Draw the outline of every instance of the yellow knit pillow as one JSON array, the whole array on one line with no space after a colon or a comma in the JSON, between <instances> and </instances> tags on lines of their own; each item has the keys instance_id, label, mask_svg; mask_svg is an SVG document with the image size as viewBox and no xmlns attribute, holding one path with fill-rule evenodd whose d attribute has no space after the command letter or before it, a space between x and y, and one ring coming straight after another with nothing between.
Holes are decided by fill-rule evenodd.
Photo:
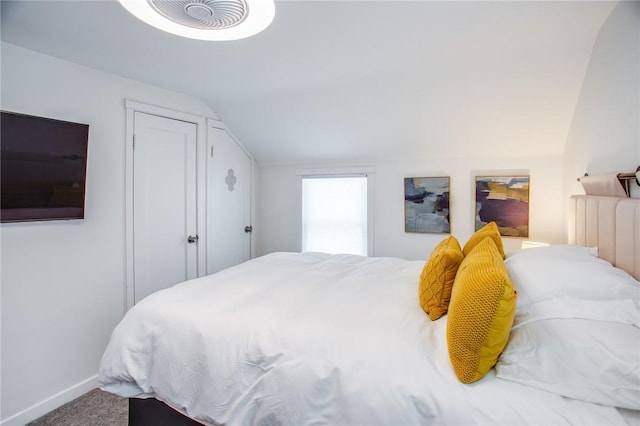
<instances>
[{"instance_id":1,"label":"yellow knit pillow","mask_svg":"<svg viewBox=\"0 0 640 426\"><path fill-rule=\"evenodd\" d=\"M464 257L457 239L453 236L449 236L440 242L433 250L421 273L419 285L419 295L420 305L432 321L435 321L447 312L456 273Z\"/></svg>"},{"instance_id":2,"label":"yellow knit pillow","mask_svg":"<svg viewBox=\"0 0 640 426\"><path fill-rule=\"evenodd\" d=\"M489 223L477 231L472 235L464 246L462 251L466 257L472 250L478 244L487 237L491 237L493 240L503 260L505 256L502 239L498 228L496 222L489 222Z\"/></svg>"},{"instance_id":3,"label":"yellow knit pillow","mask_svg":"<svg viewBox=\"0 0 640 426\"><path fill-rule=\"evenodd\" d=\"M481 242L466 256L458 270L452 291L447 323L447 339L449 356L455 372L459 380L464 383L470 383L481 379L496 363L507 342L514 320L516 305L516 293L511 283L502 257L491 238L487 237Z\"/></svg>"}]
</instances>

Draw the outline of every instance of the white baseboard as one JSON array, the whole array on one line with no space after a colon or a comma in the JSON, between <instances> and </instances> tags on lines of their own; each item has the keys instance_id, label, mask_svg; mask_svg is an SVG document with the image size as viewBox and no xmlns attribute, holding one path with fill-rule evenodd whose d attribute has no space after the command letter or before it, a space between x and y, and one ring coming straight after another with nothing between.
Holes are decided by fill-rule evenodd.
<instances>
[{"instance_id":1,"label":"white baseboard","mask_svg":"<svg viewBox=\"0 0 640 426\"><path fill-rule=\"evenodd\" d=\"M1 421L0 426L22 426L38 418L84 394L98 387L97 374L84 381L70 387L10 417Z\"/></svg>"}]
</instances>

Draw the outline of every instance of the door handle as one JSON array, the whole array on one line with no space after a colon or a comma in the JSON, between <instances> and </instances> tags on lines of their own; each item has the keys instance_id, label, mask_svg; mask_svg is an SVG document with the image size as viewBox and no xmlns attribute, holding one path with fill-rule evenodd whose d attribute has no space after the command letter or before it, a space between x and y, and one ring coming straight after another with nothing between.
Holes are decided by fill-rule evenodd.
<instances>
[{"instance_id":1,"label":"door handle","mask_svg":"<svg viewBox=\"0 0 640 426\"><path fill-rule=\"evenodd\" d=\"M197 243L199 238L198 235L192 236L193 235L189 235L187 239L188 243L191 244Z\"/></svg>"},{"instance_id":2,"label":"door handle","mask_svg":"<svg viewBox=\"0 0 640 426\"><path fill-rule=\"evenodd\" d=\"M247 226L245 226L244 231L246 233L251 233L253 229L251 225Z\"/></svg>"}]
</instances>

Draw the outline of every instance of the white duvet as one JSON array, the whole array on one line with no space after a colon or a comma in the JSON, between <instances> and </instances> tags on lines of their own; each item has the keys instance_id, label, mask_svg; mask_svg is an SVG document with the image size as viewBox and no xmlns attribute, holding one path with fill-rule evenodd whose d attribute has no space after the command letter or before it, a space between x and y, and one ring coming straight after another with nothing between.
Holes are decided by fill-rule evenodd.
<instances>
[{"instance_id":1,"label":"white duvet","mask_svg":"<svg viewBox=\"0 0 640 426\"><path fill-rule=\"evenodd\" d=\"M100 365L99 382L102 389L127 397L155 397L192 418L208 424L251 425L407 425L626 424L617 409L570 399L495 377L493 370L483 380L467 386L458 382L448 359L446 340L446 316L432 323L418 304L417 283L424 262L345 255L274 253L208 276L183 283L151 295L133 307L114 331Z\"/></svg>"}]
</instances>

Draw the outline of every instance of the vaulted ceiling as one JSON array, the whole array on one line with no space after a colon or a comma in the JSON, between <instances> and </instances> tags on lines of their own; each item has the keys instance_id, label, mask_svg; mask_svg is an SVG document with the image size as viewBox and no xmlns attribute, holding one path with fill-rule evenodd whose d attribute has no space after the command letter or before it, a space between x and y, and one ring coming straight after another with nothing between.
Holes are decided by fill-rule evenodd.
<instances>
[{"instance_id":1,"label":"vaulted ceiling","mask_svg":"<svg viewBox=\"0 0 640 426\"><path fill-rule=\"evenodd\" d=\"M266 31L247 39L228 42L195 41L167 34L140 22L114 1L2 1L2 41L138 81L192 95L210 106L260 163L299 163L435 157L488 156L498 152L505 157L561 155L597 33L617 3L589 1L356 1L276 1L276 19Z\"/></svg>"}]
</instances>

